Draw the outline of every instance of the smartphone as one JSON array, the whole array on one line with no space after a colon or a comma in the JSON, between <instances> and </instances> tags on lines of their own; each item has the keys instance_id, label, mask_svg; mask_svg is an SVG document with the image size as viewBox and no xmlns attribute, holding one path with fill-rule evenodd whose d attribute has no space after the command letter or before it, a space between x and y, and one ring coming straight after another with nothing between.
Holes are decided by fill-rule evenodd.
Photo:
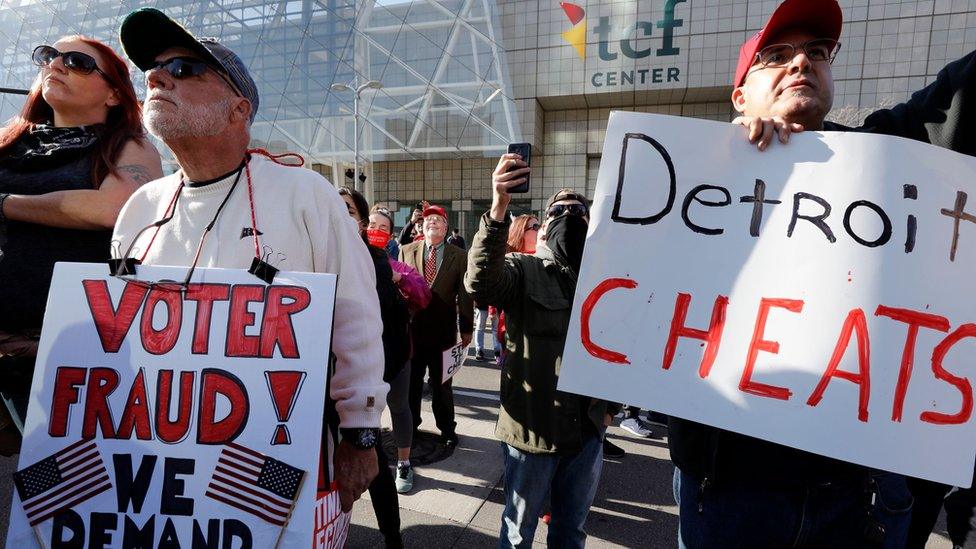
<instances>
[{"instance_id":1,"label":"smartphone","mask_svg":"<svg viewBox=\"0 0 976 549\"><path fill-rule=\"evenodd\" d=\"M513 143L508 146L508 153L512 153L519 154L526 163L527 164L531 165L531 143ZM511 188L507 191L511 194L527 193L529 190L529 176L526 176L526 182Z\"/></svg>"}]
</instances>

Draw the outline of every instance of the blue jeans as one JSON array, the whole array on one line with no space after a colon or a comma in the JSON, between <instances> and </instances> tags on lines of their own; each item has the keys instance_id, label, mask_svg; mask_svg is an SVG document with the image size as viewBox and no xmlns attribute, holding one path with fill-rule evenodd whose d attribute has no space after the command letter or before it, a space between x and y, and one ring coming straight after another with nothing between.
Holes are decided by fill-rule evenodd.
<instances>
[{"instance_id":1,"label":"blue jeans","mask_svg":"<svg viewBox=\"0 0 976 549\"><path fill-rule=\"evenodd\" d=\"M596 492L602 468L602 440L594 435L583 446L580 452L569 455L535 454L521 451L507 444L502 444L505 462L505 504L499 541L499 548L526 548L531 547L542 508L547 496L551 494L551 516L547 541L549 547L568 548L584 548L586 536L584 524Z\"/></svg>"},{"instance_id":2,"label":"blue jeans","mask_svg":"<svg viewBox=\"0 0 976 549\"><path fill-rule=\"evenodd\" d=\"M474 313L474 325L475 329L474 336L474 341L476 352L483 352L485 349L494 351L494 342L493 337L486 337L485 330L490 316L488 310L476 309Z\"/></svg>"},{"instance_id":3,"label":"blue jeans","mask_svg":"<svg viewBox=\"0 0 976 549\"><path fill-rule=\"evenodd\" d=\"M675 498L679 508L679 549L717 548L811 548L828 547L838 549L903 547L910 509L910 495L907 509L894 512L878 502L886 497L891 501L904 496L894 477L881 477L878 487L879 495L873 517L884 525L888 533L883 544L872 545L864 536L866 519L865 492L862 482L854 482L791 488L763 486L740 481L726 481L718 486L710 485L703 486L700 479L676 469L674 481Z\"/></svg>"}]
</instances>

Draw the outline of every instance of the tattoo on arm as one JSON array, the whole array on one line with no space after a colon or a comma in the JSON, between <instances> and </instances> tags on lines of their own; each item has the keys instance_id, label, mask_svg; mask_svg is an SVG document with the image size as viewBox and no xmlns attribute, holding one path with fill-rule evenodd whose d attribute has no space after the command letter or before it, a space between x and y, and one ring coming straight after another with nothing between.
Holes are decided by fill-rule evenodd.
<instances>
[{"instance_id":1,"label":"tattoo on arm","mask_svg":"<svg viewBox=\"0 0 976 549\"><path fill-rule=\"evenodd\" d=\"M138 184L142 185L154 179L150 174L149 170L144 165L123 165L116 168L119 172L127 176Z\"/></svg>"}]
</instances>

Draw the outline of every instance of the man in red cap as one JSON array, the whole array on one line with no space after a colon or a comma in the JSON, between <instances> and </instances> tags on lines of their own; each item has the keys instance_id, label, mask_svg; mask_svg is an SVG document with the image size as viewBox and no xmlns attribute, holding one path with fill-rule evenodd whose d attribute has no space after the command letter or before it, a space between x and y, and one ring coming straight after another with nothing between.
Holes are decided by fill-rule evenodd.
<instances>
[{"instance_id":1,"label":"man in red cap","mask_svg":"<svg viewBox=\"0 0 976 549\"><path fill-rule=\"evenodd\" d=\"M672 417L669 444L675 466L675 491L680 513L679 546L689 548L712 547L906 547L923 547L941 505L941 498L920 498L923 488L932 493L931 484L912 481L913 494L907 491L904 477L865 468ZM763 29L742 44L731 101L741 116L732 122L748 127L748 138L764 151L776 136L786 144L791 133L807 130L854 131L886 134L915 139L967 154L976 155L976 132L967 131L966 122L976 119L976 52L944 67L935 82L914 94L908 102L871 114L858 129L824 121L834 102L831 64L840 46L843 13L835 0L786 0L779 5ZM922 499L936 501L934 512Z\"/></svg>"},{"instance_id":2,"label":"man in red cap","mask_svg":"<svg viewBox=\"0 0 976 549\"><path fill-rule=\"evenodd\" d=\"M413 336L414 354L411 364L411 379L409 397L415 431L421 423L421 404L424 375L429 372L428 382L431 390L433 410L437 427L441 433L441 441L446 447L453 448L459 443L455 428L452 382L442 383L442 353L457 344L459 327L461 342L467 345L472 340L473 322L473 304L462 284L467 265L467 255L463 250L446 242L448 219L445 208L435 205L428 205L423 212L422 224L424 239L402 246L399 260L410 265L423 275L431 288L432 298L427 308L417 313L413 320Z\"/></svg>"}]
</instances>

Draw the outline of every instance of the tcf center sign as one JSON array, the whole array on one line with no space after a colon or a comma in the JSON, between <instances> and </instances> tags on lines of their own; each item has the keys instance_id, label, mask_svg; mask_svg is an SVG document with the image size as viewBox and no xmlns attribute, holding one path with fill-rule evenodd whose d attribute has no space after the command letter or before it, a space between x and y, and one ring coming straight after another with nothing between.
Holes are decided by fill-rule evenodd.
<instances>
[{"instance_id":1,"label":"tcf center sign","mask_svg":"<svg viewBox=\"0 0 976 549\"><path fill-rule=\"evenodd\" d=\"M665 0L662 19L655 21L638 21L616 26L609 16L600 16L595 26L589 28L585 10L580 6L566 2L560 4L573 26L562 34L563 39L575 49L580 58L587 62L587 78L592 88L611 88L621 86L649 87L654 85L681 82L681 67L674 64L682 49L674 44L674 29L684 26L684 21L675 17L676 6L687 0ZM587 59L586 45L593 42L591 36L596 38L598 59ZM626 59L634 60L634 68L604 68L599 65L619 65Z\"/></svg>"}]
</instances>

